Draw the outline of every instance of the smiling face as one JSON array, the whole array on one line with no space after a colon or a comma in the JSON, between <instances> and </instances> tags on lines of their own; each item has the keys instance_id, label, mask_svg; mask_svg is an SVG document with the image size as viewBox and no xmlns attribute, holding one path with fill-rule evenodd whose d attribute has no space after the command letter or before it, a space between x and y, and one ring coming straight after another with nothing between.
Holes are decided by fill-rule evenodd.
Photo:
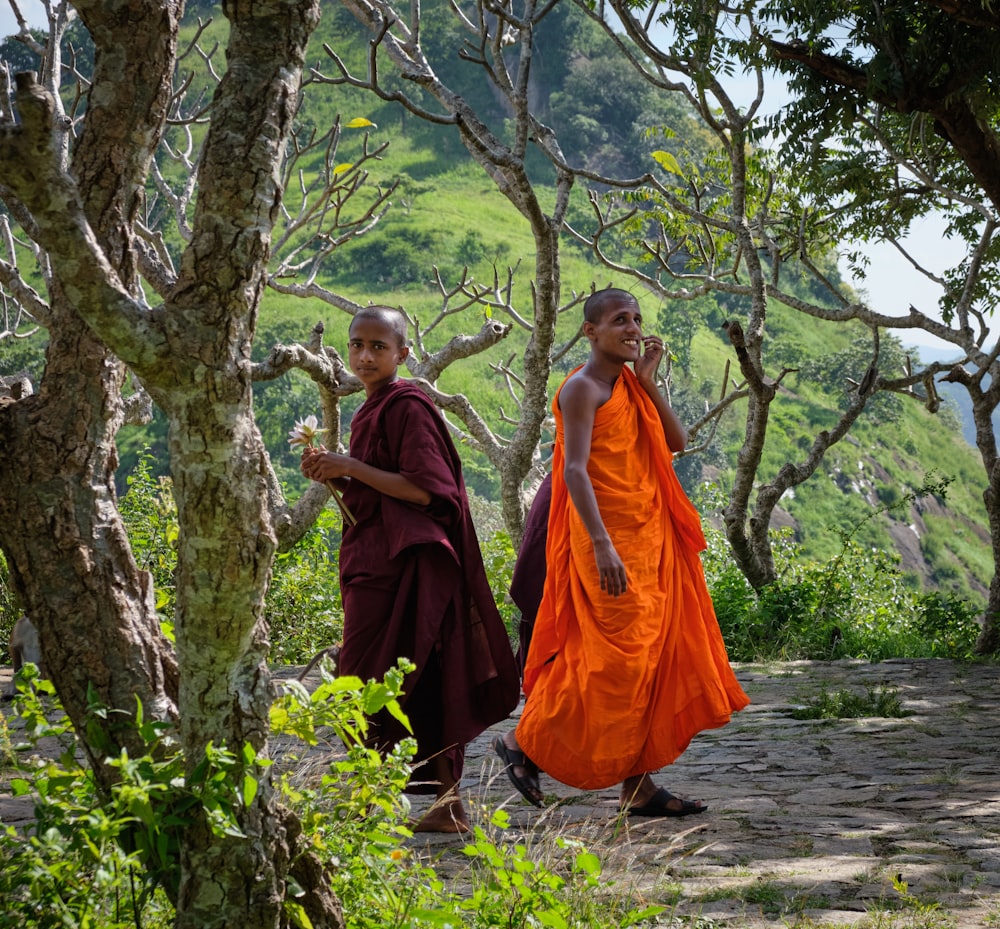
<instances>
[{"instance_id":1,"label":"smiling face","mask_svg":"<svg viewBox=\"0 0 1000 929\"><path fill-rule=\"evenodd\" d=\"M642 346L642 314L634 297L624 292L617 292L613 295L606 297L589 313L584 325L584 333L591 342L593 353L602 355L610 361L634 361L640 357Z\"/></svg>"},{"instance_id":2,"label":"smiling face","mask_svg":"<svg viewBox=\"0 0 1000 929\"><path fill-rule=\"evenodd\" d=\"M409 349L404 343L393 320L382 311L358 313L350 326L348 346L348 359L351 370L365 386L366 395L370 396L382 387L396 379L398 367L408 355Z\"/></svg>"}]
</instances>

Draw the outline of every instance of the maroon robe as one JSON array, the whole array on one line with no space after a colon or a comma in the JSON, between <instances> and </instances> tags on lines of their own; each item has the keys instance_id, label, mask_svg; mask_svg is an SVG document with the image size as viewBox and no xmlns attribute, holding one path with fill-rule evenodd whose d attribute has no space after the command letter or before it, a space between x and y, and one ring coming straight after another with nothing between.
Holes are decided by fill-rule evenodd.
<instances>
[{"instance_id":1,"label":"maroon robe","mask_svg":"<svg viewBox=\"0 0 1000 929\"><path fill-rule=\"evenodd\" d=\"M413 504L382 494L357 479L350 481L342 497L358 523L345 526L340 555L341 586L345 616L343 645L339 661L341 673L379 679L403 655L415 662L416 670L406 678L401 704L413 727L420 761L443 752L450 760L456 780L461 780L465 744L511 712L519 700L519 677L507 632L493 599L470 513L459 457L439 411L420 389L405 380L395 380L369 397L357 411L351 423L350 455L379 469L399 473L432 496L429 505ZM379 716L376 740L384 748L410 734L386 713Z\"/></svg>"},{"instance_id":2,"label":"maroon robe","mask_svg":"<svg viewBox=\"0 0 1000 929\"><path fill-rule=\"evenodd\" d=\"M511 598L520 611L518 662L519 669L523 671L537 612L542 598L546 573L546 553L547 529L552 493L552 474L547 473L536 491L525 522L524 532L512 575L509 591Z\"/></svg>"}]
</instances>

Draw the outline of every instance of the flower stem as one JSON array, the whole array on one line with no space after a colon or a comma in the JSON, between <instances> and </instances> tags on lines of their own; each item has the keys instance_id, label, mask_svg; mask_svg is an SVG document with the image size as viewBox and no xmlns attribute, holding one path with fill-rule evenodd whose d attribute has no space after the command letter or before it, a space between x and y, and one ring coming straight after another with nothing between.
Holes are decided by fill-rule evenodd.
<instances>
[{"instance_id":1,"label":"flower stem","mask_svg":"<svg viewBox=\"0 0 1000 929\"><path fill-rule=\"evenodd\" d=\"M334 480L327 480L325 485L331 493L341 512L344 521L353 526L357 524L357 519L346 505L339 490L336 486Z\"/></svg>"}]
</instances>

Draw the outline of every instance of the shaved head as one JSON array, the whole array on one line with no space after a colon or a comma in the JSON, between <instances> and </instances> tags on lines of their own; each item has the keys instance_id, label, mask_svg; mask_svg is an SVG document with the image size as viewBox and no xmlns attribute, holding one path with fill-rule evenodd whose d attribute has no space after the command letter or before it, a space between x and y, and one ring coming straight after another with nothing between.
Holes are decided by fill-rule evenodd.
<instances>
[{"instance_id":1,"label":"shaved head","mask_svg":"<svg viewBox=\"0 0 1000 929\"><path fill-rule=\"evenodd\" d=\"M592 294L585 303L583 309L585 322L597 323L605 313L610 309L619 307L623 305L638 306L636 298L630 292L617 288L607 288Z\"/></svg>"},{"instance_id":2,"label":"shaved head","mask_svg":"<svg viewBox=\"0 0 1000 929\"><path fill-rule=\"evenodd\" d=\"M406 346L407 342L408 326L406 318L400 310L391 307L379 305L372 305L359 309L354 315L354 320L363 319L371 319L381 322L390 328L396 337L400 346Z\"/></svg>"}]
</instances>

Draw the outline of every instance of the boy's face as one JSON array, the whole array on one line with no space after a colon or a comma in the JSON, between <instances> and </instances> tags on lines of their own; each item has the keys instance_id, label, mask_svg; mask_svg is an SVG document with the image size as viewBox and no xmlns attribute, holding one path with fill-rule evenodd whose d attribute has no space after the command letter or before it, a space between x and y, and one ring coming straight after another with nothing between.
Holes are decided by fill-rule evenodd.
<instances>
[{"instance_id":1,"label":"boy's face","mask_svg":"<svg viewBox=\"0 0 1000 929\"><path fill-rule=\"evenodd\" d=\"M593 352L607 356L611 360L627 362L636 360L642 353L642 315L637 302L622 300L610 305L603 311L596 322L585 322L584 331L591 342Z\"/></svg>"},{"instance_id":2,"label":"boy's face","mask_svg":"<svg viewBox=\"0 0 1000 929\"><path fill-rule=\"evenodd\" d=\"M397 368L409 353L408 347L400 343L399 335L388 322L379 318L359 317L352 322L349 332L349 367L364 385L368 396L397 378Z\"/></svg>"}]
</instances>

